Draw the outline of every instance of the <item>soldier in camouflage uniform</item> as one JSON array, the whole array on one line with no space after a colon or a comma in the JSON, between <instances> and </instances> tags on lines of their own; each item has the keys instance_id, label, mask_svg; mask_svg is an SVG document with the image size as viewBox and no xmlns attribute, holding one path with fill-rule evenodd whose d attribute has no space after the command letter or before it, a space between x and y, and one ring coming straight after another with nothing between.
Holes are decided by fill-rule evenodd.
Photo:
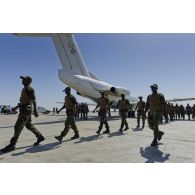
<instances>
[{"instance_id":1,"label":"soldier in camouflage uniform","mask_svg":"<svg viewBox=\"0 0 195 195\"><path fill-rule=\"evenodd\" d=\"M15 150L17 141L24 127L24 126L34 134L37 138L37 142L34 143L34 145L39 145L39 143L45 140L45 139L42 134L38 131L32 123L31 120L32 108L33 110L34 116L37 118L39 116L37 110L36 98L34 89L30 86L31 82L32 82L32 78L28 76L20 76L21 80L22 78L22 83L24 86L21 93L20 102L14 109L13 107L13 111L17 110L19 107L19 113L18 118L15 125L14 130L14 135L11 139L10 142L11 143L1 150L1 152L7 152ZM33 108L32 106L33 104Z\"/></svg>"},{"instance_id":2,"label":"soldier in camouflage uniform","mask_svg":"<svg viewBox=\"0 0 195 195\"><path fill-rule=\"evenodd\" d=\"M71 90L68 86L63 92L67 93L66 94L64 106L57 112L57 114L61 113L59 112L66 108L66 113L67 117L65 123L65 127L63 131L62 131L60 136L55 136L56 139L61 142L64 137L66 136L69 131L70 127L72 128L75 134L72 138L71 136L71 140L78 139L79 137L79 133L77 129L77 127L75 121L75 112L77 104L78 104L75 97L72 95L71 94Z\"/></svg>"},{"instance_id":3,"label":"soldier in camouflage uniform","mask_svg":"<svg viewBox=\"0 0 195 195\"><path fill-rule=\"evenodd\" d=\"M176 120L180 120L180 112L178 104L177 103L175 107L176 115Z\"/></svg>"},{"instance_id":4,"label":"soldier in camouflage uniform","mask_svg":"<svg viewBox=\"0 0 195 195\"><path fill-rule=\"evenodd\" d=\"M170 104L170 121L173 121L175 117L175 109L173 104L174 103Z\"/></svg>"},{"instance_id":5,"label":"soldier in camouflage uniform","mask_svg":"<svg viewBox=\"0 0 195 195\"><path fill-rule=\"evenodd\" d=\"M109 126L107 120L107 113L110 107L110 103L108 98L106 97L105 96L105 92L103 91L99 92L101 93L101 97L98 99L98 103L96 107L93 112L95 112L98 107L100 107L99 113L100 119L100 125L98 131L96 133L99 135L102 129L104 124L105 124L106 129L107 130L102 133L107 134L111 133L110 132Z\"/></svg>"},{"instance_id":6,"label":"soldier in camouflage uniform","mask_svg":"<svg viewBox=\"0 0 195 195\"><path fill-rule=\"evenodd\" d=\"M192 119L195 119L195 103L192 108Z\"/></svg>"},{"instance_id":7,"label":"soldier in camouflage uniform","mask_svg":"<svg viewBox=\"0 0 195 195\"><path fill-rule=\"evenodd\" d=\"M185 119L185 109L183 105L180 105L179 108L181 116L181 119L182 117L184 121Z\"/></svg>"},{"instance_id":8,"label":"soldier in camouflage uniform","mask_svg":"<svg viewBox=\"0 0 195 195\"><path fill-rule=\"evenodd\" d=\"M119 130L121 132L123 132L123 127L125 126L124 132L125 131L129 129L129 127L126 119L127 117L127 115L130 108L130 104L129 100L125 99L125 95L123 94L121 94L121 96L122 100L119 100L117 107L119 108L119 113L121 117L121 126Z\"/></svg>"},{"instance_id":9,"label":"soldier in camouflage uniform","mask_svg":"<svg viewBox=\"0 0 195 195\"><path fill-rule=\"evenodd\" d=\"M164 132L160 131L159 130L159 123L162 113L163 110L166 110L166 102L164 97L163 94L157 92L158 88L158 85L156 84L152 84L154 85L151 85L152 94L147 97L147 102L146 104L145 115L149 109L150 110L148 114L148 122L149 126L154 132L154 138L151 144L151 146L157 146L158 144L158 140L160 141L162 137L164 134Z\"/></svg>"},{"instance_id":10,"label":"soldier in camouflage uniform","mask_svg":"<svg viewBox=\"0 0 195 195\"><path fill-rule=\"evenodd\" d=\"M188 120L190 120L190 116L192 111L192 109L188 103L186 107L186 111L188 118Z\"/></svg>"},{"instance_id":11,"label":"soldier in camouflage uniform","mask_svg":"<svg viewBox=\"0 0 195 195\"><path fill-rule=\"evenodd\" d=\"M135 110L137 110L137 128L141 127L140 126L140 119L142 116L142 128L146 127L145 126L145 114L144 110L145 110L146 103L142 100L144 98L141 96L139 97L138 97L140 101L137 103Z\"/></svg>"}]
</instances>

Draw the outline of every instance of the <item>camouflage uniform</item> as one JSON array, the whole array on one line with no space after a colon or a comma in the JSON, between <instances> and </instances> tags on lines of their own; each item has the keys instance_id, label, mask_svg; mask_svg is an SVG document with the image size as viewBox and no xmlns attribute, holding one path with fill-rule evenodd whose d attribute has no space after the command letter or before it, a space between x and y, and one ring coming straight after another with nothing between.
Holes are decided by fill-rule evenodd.
<instances>
[{"instance_id":1,"label":"camouflage uniform","mask_svg":"<svg viewBox=\"0 0 195 195\"><path fill-rule=\"evenodd\" d=\"M105 126L108 133L109 131L109 126L107 120L107 113L109 106L110 102L109 104L109 99L105 97L102 97L98 99L98 104L100 108L99 112L100 120L100 125L98 131L99 134L102 129L104 124L105 124Z\"/></svg>"},{"instance_id":2,"label":"camouflage uniform","mask_svg":"<svg viewBox=\"0 0 195 195\"><path fill-rule=\"evenodd\" d=\"M192 108L192 118L195 119L195 103Z\"/></svg>"},{"instance_id":3,"label":"camouflage uniform","mask_svg":"<svg viewBox=\"0 0 195 195\"><path fill-rule=\"evenodd\" d=\"M182 117L184 121L185 119L185 109L183 105L180 105L179 109L180 111L181 119Z\"/></svg>"},{"instance_id":4,"label":"camouflage uniform","mask_svg":"<svg viewBox=\"0 0 195 195\"><path fill-rule=\"evenodd\" d=\"M142 126L144 129L145 123L145 112L144 111L146 103L143 101L139 101L137 104L136 108L137 110L137 126L139 129L140 125L140 119L142 116Z\"/></svg>"},{"instance_id":5,"label":"camouflage uniform","mask_svg":"<svg viewBox=\"0 0 195 195\"><path fill-rule=\"evenodd\" d=\"M121 100L120 99L118 103L119 113L121 117L121 125L120 130L121 132L124 126L125 126L125 130L129 129L128 124L126 119L127 117L128 112L130 107L130 103L129 100L126 99L122 100L124 99Z\"/></svg>"},{"instance_id":6,"label":"camouflage uniform","mask_svg":"<svg viewBox=\"0 0 195 195\"><path fill-rule=\"evenodd\" d=\"M190 116L192 111L192 109L189 105L189 103L186 107L186 111L188 118L188 120L190 120Z\"/></svg>"},{"instance_id":7,"label":"camouflage uniform","mask_svg":"<svg viewBox=\"0 0 195 195\"><path fill-rule=\"evenodd\" d=\"M24 87L22 91L19 106L19 115L14 128L14 135L11 139L10 143L14 146L15 146L20 135L22 130L23 130L24 126L29 130L38 138L43 137L42 135L35 127L31 122L32 106L32 102L36 100L34 89L32 87L28 86L29 87Z\"/></svg>"},{"instance_id":8,"label":"camouflage uniform","mask_svg":"<svg viewBox=\"0 0 195 195\"><path fill-rule=\"evenodd\" d=\"M75 134L76 135L78 135L78 132L77 127L75 121L75 115L77 102L75 97L72 95L67 95L65 98L65 103L64 105L66 109L66 113L67 117L65 123L65 127L63 131L61 133L60 137L62 138L66 136L70 129L70 127L71 127Z\"/></svg>"},{"instance_id":9,"label":"camouflage uniform","mask_svg":"<svg viewBox=\"0 0 195 195\"><path fill-rule=\"evenodd\" d=\"M162 115L163 107L165 108L166 103L163 94L157 93L156 94L152 94L147 97L146 109L147 108L149 108L148 118L148 122L149 126L154 132L154 141L153 139L152 146L153 144L156 145L157 143L157 138L159 141L164 133L161 131L159 131L159 123Z\"/></svg>"}]
</instances>

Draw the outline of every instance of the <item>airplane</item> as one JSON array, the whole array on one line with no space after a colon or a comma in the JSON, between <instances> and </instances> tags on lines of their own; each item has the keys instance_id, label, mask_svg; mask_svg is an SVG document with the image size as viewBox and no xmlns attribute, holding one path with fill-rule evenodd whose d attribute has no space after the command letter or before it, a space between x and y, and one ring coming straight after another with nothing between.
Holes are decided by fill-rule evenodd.
<instances>
[{"instance_id":1,"label":"airplane","mask_svg":"<svg viewBox=\"0 0 195 195\"><path fill-rule=\"evenodd\" d=\"M89 99L97 103L97 101L100 96L100 91L104 91L111 103L111 107L115 108L118 102L121 98L121 94L124 94L129 101L135 106L139 99L133 96L129 90L123 87L113 85L103 81L99 79L92 73L88 70L86 66L78 46L74 38L73 34L51 33L15 33L15 35L20 36L48 37L52 39L58 55L61 62L62 68L58 70L58 76L60 80L68 86L76 91L78 95Z\"/></svg>"},{"instance_id":2,"label":"airplane","mask_svg":"<svg viewBox=\"0 0 195 195\"><path fill-rule=\"evenodd\" d=\"M45 37L49 37L51 38L56 49L58 55L61 62L62 68L58 70L58 76L60 80L68 86L76 91L78 95L89 99L96 103L100 95L100 91L104 91L111 103L111 108L116 108L118 102L121 98L121 94L124 94L131 103L132 107L131 109L134 110L139 99L131 94L130 90L123 87L113 85L108 83L101 80L88 70L88 69L81 54L80 50L72 33L67 34L60 33L14 33L14 35L21 36ZM168 102L188 101L195 100L195 98L188 98L178 99L174 99L166 100Z\"/></svg>"}]
</instances>

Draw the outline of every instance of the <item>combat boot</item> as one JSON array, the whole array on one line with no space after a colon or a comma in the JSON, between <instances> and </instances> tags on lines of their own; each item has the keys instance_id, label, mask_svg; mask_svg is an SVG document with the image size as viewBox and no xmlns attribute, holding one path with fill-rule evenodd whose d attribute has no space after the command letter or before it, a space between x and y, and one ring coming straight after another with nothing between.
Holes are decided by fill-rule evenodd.
<instances>
[{"instance_id":1,"label":"combat boot","mask_svg":"<svg viewBox=\"0 0 195 195\"><path fill-rule=\"evenodd\" d=\"M40 144L41 142L45 140L45 136L44 138L42 135L38 137L37 142L34 143L34 146L36 146Z\"/></svg>"},{"instance_id":2,"label":"combat boot","mask_svg":"<svg viewBox=\"0 0 195 195\"><path fill-rule=\"evenodd\" d=\"M76 133L72 138L71 136L71 140L74 140L79 138L80 137L78 133Z\"/></svg>"},{"instance_id":3,"label":"combat boot","mask_svg":"<svg viewBox=\"0 0 195 195\"><path fill-rule=\"evenodd\" d=\"M107 130L102 133L105 134L109 134L110 132L110 130L108 128Z\"/></svg>"},{"instance_id":4,"label":"combat boot","mask_svg":"<svg viewBox=\"0 0 195 195\"><path fill-rule=\"evenodd\" d=\"M101 131L101 130L99 130L96 132L99 136Z\"/></svg>"},{"instance_id":5,"label":"combat boot","mask_svg":"<svg viewBox=\"0 0 195 195\"><path fill-rule=\"evenodd\" d=\"M62 142L63 137L61 136L55 136L55 140L56 139L60 142Z\"/></svg>"},{"instance_id":6,"label":"combat boot","mask_svg":"<svg viewBox=\"0 0 195 195\"><path fill-rule=\"evenodd\" d=\"M0 152L5 153L13 151L16 149L15 145L11 144L8 145L2 149L1 148Z\"/></svg>"},{"instance_id":7,"label":"combat boot","mask_svg":"<svg viewBox=\"0 0 195 195\"><path fill-rule=\"evenodd\" d=\"M120 127L119 132L123 133L123 131Z\"/></svg>"},{"instance_id":8,"label":"combat boot","mask_svg":"<svg viewBox=\"0 0 195 195\"><path fill-rule=\"evenodd\" d=\"M140 125L137 125L137 128L140 128Z\"/></svg>"},{"instance_id":9,"label":"combat boot","mask_svg":"<svg viewBox=\"0 0 195 195\"><path fill-rule=\"evenodd\" d=\"M125 131L127 131L129 129L128 125L124 130Z\"/></svg>"},{"instance_id":10,"label":"combat boot","mask_svg":"<svg viewBox=\"0 0 195 195\"><path fill-rule=\"evenodd\" d=\"M163 135L164 135L164 132L160 131L159 130L158 140L160 141L161 140Z\"/></svg>"},{"instance_id":11,"label":"combat boot","mask_svg":"<svg viewBox=\"0 0 195 195\"><path fill-rule=\"evenodd\" d=\"M154 138L153 143L152 141L151 146L157 146L158 144L158 142L156 138Z\"/></svg>"}]
</instances>

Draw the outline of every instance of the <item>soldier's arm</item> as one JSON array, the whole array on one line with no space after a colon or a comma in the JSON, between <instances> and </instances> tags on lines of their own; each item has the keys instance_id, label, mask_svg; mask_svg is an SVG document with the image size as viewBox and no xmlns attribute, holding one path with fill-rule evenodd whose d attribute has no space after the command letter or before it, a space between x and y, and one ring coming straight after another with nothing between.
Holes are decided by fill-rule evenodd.
<instances>
[{"instance_id":1,"label":"soldier's arm","mask_svg":"<svg viewBox=\"0 0 195 195\"><path fill-rule=\"evenodd\" d=\"M99 102L93 111L94 113L99 106Z\"/></svg>"},{"instance_id":2,"label":"soldier's arm","mask_svg":"<svg viewBox=\"0 0 195 195\"><path fill-rule=\"evenodd\" d=\"M62 109L58 110L57 114L59 114L62 110L66 108L65 105L65 104L60 108Z\"/></svg>"},{"instance_id":3,"label":"soldier's arm","mask_svg":"<svg viewBox=\"0 0 195 195\"><path fill-rule=\"evenodd\" d=\"M33 112L35 117L38 117L39 115L37 109L37 105L35 92L33 88L28 88L27 91L28 89L28 94L29 94L33 104Z\"/></svg>"},{"instance_id":4,"label":"soldier's arm","mask_svg":"<svg viewBox=\"0 0 195 195\"><path fill-rule=\"evenodd\" d=\"M145 110L145 112L146 114L149 109L149 97L147 97L147 100Z\"/></svg>"},{"instance_id":5,"label":"soldier's arm","mask_svg":"<svg viewBox=\"0 0 195 195\"><path fill-rule=\"evenodd\" d=\"M164 97L162 94L161 96L162 108L165 113L167 111L165 98Z\"/></svg>"}]
</instances>

